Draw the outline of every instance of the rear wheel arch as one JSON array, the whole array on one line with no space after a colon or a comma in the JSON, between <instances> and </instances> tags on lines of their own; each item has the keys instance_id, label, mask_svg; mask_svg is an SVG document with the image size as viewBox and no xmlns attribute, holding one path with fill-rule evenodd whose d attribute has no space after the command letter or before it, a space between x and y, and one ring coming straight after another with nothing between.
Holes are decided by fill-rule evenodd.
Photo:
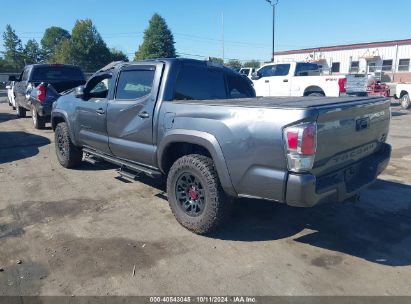
<instances>
[{"instance_id":1,"label":"rear wheel arch","mask_svg":"<svg viewBox=\"0 0 411 304\"><path fill-rule=\"evenodd\" d=\"M220 146L214 136L208 133L197 131L185 131L183 132L170 134L163 139L157 150L157 159L160 170L167 175L169 170L176 160L187 155L194 154L206 156L212 159L216 168L220 181L225 192L232 196L237 196L237 194L232 183L225 159Z\"/></svg>"},{"instance_id":2,"label":"rear wheel arch","mask_svg":"<svg viewBox=\"0 0 411 304\"><path fill-rule=\"evenodd\" d=\"M324 96L325 96L325 92L324 91L321 87L317 86L311 86L307 87L304 91L304 96L308 96L314 93L320 94Z\"/></svg>"},{"instance_id":3,"label":"rear wheel arch","mask_svg":"<svg viewBox=\"0 0 411 304\"><path fill-rule=\"evenodd\" d=\"M176 160L182 157L187 155L194 154L206 156L212 158L211 154L208 149L201 145L186 142L178 141L169 143L167 147L165 147L162 154L160 167L166 175Z\"/></svg>"}]
</instances>

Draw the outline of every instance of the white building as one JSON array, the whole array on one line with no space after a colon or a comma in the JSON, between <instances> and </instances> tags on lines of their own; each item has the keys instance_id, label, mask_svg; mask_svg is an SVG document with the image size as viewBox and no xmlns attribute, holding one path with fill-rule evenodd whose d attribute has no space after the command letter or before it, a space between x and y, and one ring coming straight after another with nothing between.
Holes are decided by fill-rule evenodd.
<instances>
[{"instance_id":1,"label":"white building","mask_svg":"<svg viewBox=\"0 0 411 304\"><path fill-rule=\"evenodd\" d=\"M411 54L411 39L403 40L342 45L295 50L275 52L275 62L291 61L305 61L316 62L322 66L324 72L347 74L350 73L365 73L372 74L386 82L411 82L410 64Z\"/></svg>"}]
</instances>

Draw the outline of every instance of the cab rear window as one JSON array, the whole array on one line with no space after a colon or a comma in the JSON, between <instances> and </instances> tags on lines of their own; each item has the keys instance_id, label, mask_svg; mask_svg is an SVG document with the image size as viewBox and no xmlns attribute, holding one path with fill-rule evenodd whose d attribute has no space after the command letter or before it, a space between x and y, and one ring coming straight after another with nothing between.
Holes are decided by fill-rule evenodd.
<instances>
[{"instance_id":1,"label":"cab rear window","mask_svg":"<svg viewBox=\"0 0 411 304\"><path fill-rule=\"evenodd\" d=\"M183 66L180 71L177 80L174 93L174 100L202 100L223 99L227 98L224 75L222 71L218 69L196 67L194 66Z\"/></svg>"},{"instance_id":2,"label":"cab rear window","mask_svg":"<svg viewBox=\"0 0 411 304\"><path fill-rule=\"evenodd\" d=\"M35 67L32 72L31 81L62 81L81 80L85 80L84 75L80 69L76 67L58 66L45 66L43 67Z\"/></svg>"}]
</instances>

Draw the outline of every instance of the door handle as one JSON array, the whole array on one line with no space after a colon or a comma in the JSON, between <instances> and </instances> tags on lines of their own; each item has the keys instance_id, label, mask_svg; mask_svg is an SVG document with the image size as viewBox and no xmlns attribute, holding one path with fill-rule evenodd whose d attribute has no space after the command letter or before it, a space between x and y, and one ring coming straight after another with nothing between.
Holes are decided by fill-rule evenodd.
<instances>
[{"instance_id":1,"label":"door handle","mask_svg":"<svg viewBox=\"0 0 411 304\"><path fill-rule=\"evenodd\" d=\"M284 79L283 82L287 83L289 80L288 79Z\"/></svg>"},{"instance_id":2,"label":"door handle","mask_svg":"<svg viewBox=\"0 0 411 304\"><path fill-rule=\"evenodd\" d=\"M265 83L269 83L270 81L269 80L265 80Z\"/></svg>"},{"instance_id":3,"label":"door handle","mask_svg":"<svg viewBox=\"0 0 411 304\"><path fill-rule=\"evenodd\" d=\"M96 113L101 115L105 114L105 111L101 108L100 108L96 110Z\"/></svg>"},{"instance_id":4,"label":"door handle","mask_svg":"<svg viewBox=\"0 0 411 304\"><path fill-rule=\"evenodd\" d=\"M137 115L141 118L144 118L145 119L149 118L149 113L144 111L144 112L137 113L139 114Z\"/></svg>"}]
</instances>

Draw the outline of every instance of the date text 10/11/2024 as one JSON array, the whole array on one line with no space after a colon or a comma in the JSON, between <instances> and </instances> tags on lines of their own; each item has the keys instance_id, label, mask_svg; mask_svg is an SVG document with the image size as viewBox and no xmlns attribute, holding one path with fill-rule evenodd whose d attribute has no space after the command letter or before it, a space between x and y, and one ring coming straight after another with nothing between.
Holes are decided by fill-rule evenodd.
<instances>
[{"instance_id":1,"label":"date text 10/11/2024","mask_svg":"<svg viewBox=\"0 0 411 304\"><path fill-rule=\"evenodd\" d=\"M230 297L224 296L220 297L216 296L209 297L209 296L184 297L172 297L174 296L169 297L150 297L150 303L257 303L257 299L254 297L238 296Z\"/></svg>"}]
</instances>

